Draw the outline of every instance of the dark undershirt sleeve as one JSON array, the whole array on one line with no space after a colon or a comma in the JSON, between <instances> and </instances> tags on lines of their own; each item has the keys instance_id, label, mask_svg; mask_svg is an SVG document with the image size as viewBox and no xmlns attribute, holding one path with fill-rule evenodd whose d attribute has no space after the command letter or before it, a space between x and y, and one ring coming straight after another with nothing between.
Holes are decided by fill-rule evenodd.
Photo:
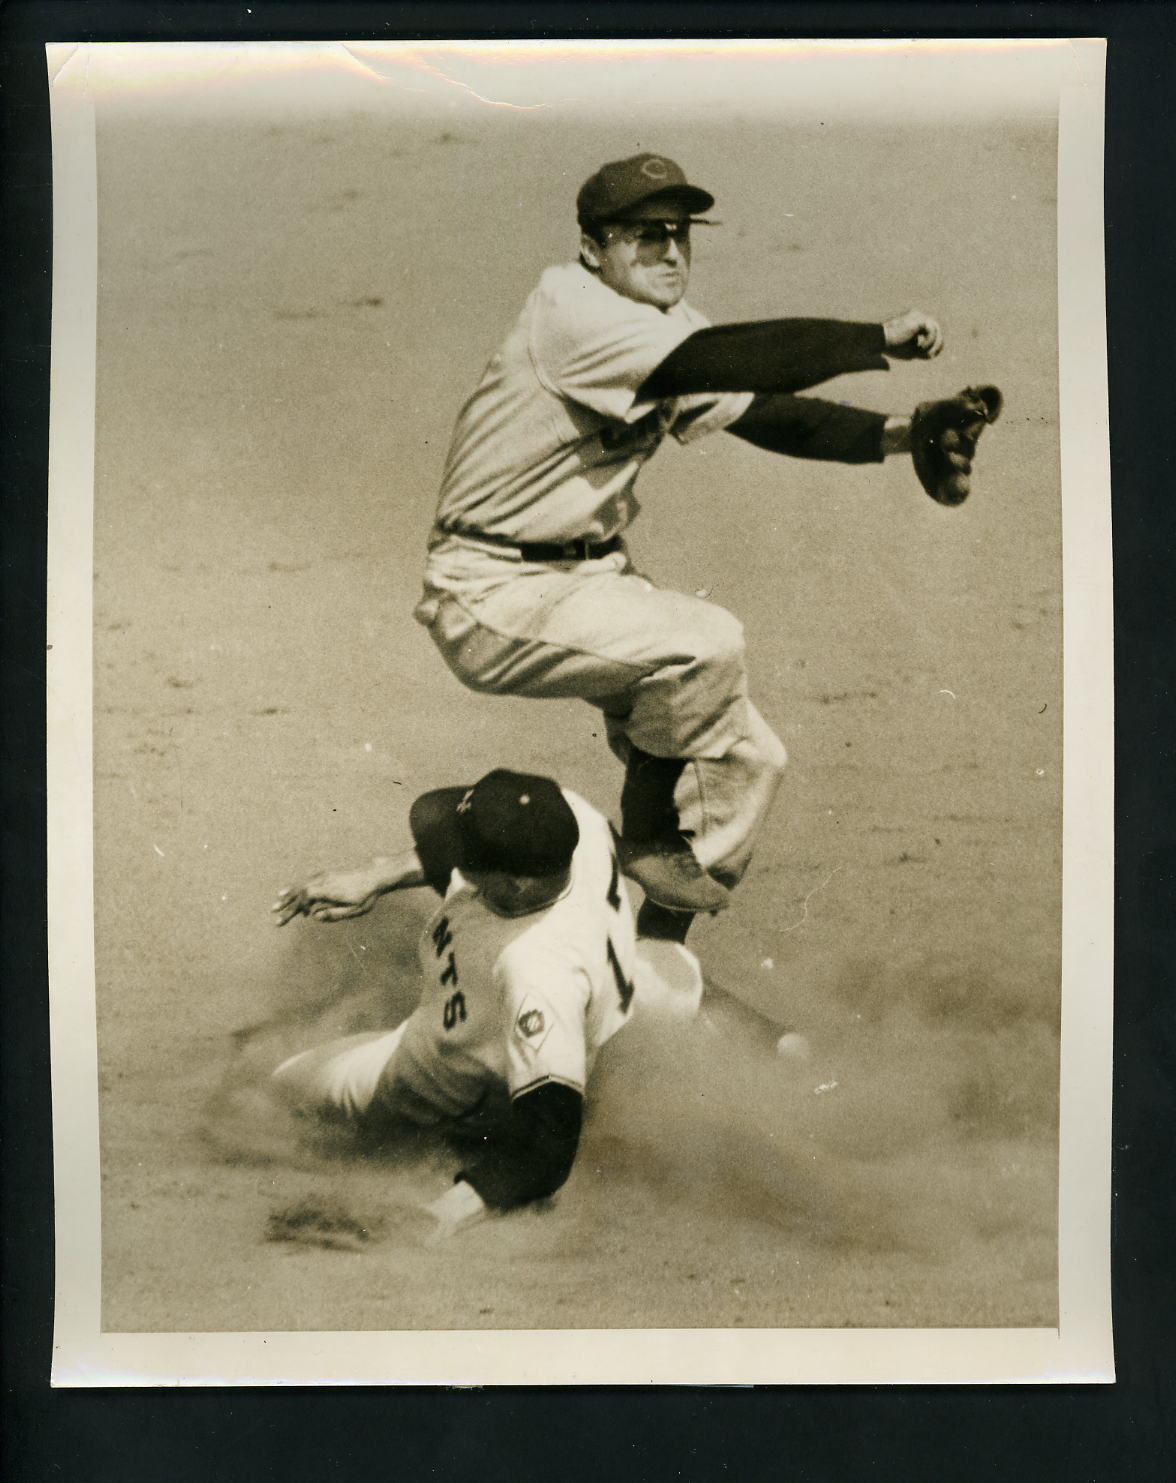
<instances>
[{"instance_id":1,"label":"dark undershirt sleeve","mask_svg":"<svg viewBox=\"0 0 1176 1483\"><path fill-rule=\"evenodd\" d=\"M882 325L813 319L788 319L719 325L696 331L678 346L649 374L638 393L638 401L657 400L693 394L731 392L779 393L802 391L840 374L889 368L884 355L885 339Z\"/></svg>"},{"instance_id":2,"label":"dark undershirt sleeve","mask_svg":"<svg viewBox=\"0 0 1176 1483\"><path fill-rule=\"evenodd\" d=\"M457 1177L470 1183L491 1209L508 1210L555 1193L568 1178L577 1152L583 1116L583 1098L579 1092L561 1083L549 1082L514 1099L502 1128L487 1136L482 1147Z\"/></svg>"},{"instance_id":3,"label":"dark undershirt sleeve","mask_svg":"<svg viewBox=\"0 0 1176 1483\"><path fill-rule=\"evenodd\" d=\"M757 396L745 413L725 430L755 445L773 452L800 458L834 461L851 464L883 461L882 437L886 415L819 399L780 394Z\"/></svg>"}]
</instances>

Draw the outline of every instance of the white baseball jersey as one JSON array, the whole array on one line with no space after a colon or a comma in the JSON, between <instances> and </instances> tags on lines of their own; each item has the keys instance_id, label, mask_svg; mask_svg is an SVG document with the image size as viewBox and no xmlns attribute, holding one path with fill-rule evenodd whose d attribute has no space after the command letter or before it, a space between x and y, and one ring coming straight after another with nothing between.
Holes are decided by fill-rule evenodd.
<instances>
[{"instance_id":1,"label":"white baseball jersey","mask_svg":"<svg viewBox=\"0 0 1176 1483\"><path fill-rule=\"evenodd\" d=\"M437 515L438 529L482 532L521 542L607 539L628 526L639 508L633 489L637 473L669 432L682 442L733 423L750 405L751 393L686 396L659 402L637 401L640 385L679 343L709 322L683 301L667 311L625 298L579 263L548 268L459 416L448 455Z\"/></svg>"},{"instance_id":2,"label":"white baseball jersey","mask_svg":"<svg viewBox=\"0 0 1176 1483\"><path fill-rule=\"evenodd\" d=\"M439 1116L457 1116L474 1108L491 1083L504 1083L512 1098L552 1080L583 1092L596 1052L629 1018L636 961L635 925L606 820L585 801L564 790L581 829L567 891L557 902L541 911L518 917L502 916L454 869L444 902L425 929L419 950L425 980L420 1003L404 1025L375 1090L375 1100L394 1111L423 1106Z\"/></svg>"}]
</instances>

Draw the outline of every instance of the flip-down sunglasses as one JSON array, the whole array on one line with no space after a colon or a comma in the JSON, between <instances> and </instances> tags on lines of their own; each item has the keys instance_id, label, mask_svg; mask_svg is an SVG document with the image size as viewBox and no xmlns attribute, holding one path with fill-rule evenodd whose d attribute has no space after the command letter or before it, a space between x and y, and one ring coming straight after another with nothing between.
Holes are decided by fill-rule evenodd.
<instances>
[{"instance_id":1,"label":"flip-down sunglasses","mask_svg":"<svg viewBox=\"0 0 1176 1483\"><path fill-rule=\"evenodd\" d=\"M647 220L625 223L613 223L609 229L627 242L662 245L672 240L680 246L689 242L691 226L718 226L718 222L703 218L692 218L685 220L675 219Z\"/></svg>"}]
</instances>

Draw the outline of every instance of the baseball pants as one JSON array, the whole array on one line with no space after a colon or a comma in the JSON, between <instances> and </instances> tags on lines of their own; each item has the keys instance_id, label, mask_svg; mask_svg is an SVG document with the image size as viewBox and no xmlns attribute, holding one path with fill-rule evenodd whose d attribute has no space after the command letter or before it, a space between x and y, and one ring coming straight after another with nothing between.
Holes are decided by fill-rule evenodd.
<instances>
[{"instance_id":1,"label":"baseball pants","mask_svg":"<svg viewBox=\"0 0 1176 1483\"><path fill-rule=\"evenodd\" d=\"M416 611L454 674L473 691L534 698L580 698L602 710L612 750L628 764L634 748L652 757L685 760L672 794L681 829L689 835L698 861L722 884L734 886L747 868L755 838L775 795L786 759L784 747L748 699L743 630L735 618L717 605L657 587L632 569L623 550L592 561L534 565L463 539L453 537L431 551L425 596Z\"/></svg>"},{"instance_id":2,"label":"baseball pants","mask_svg":"<svg viewBox=\"0 0 1176 1483\"><path fill-rule=\"evenodd\" d=\"M395 1053L403 1032L402 1025L390 1031L364 1032L340 1038L291 1057L278 1066L272 1074L286 1100L297 1110L323 1117L347 1121L358 1121L370 1108L382 1075Z\"/></svg>"},{"instance_id":3,"label":"baseball pants","mask_svg":"<svg viewBox=\"0 0 1176 1483\"><path fill-rule=\"evenodd\" d=\"M406 1028L404 1023L391 1030L357 1033L331 1041L286 1059L271 1075L286 1103L297 1111L337 1123L361 1123L371 1114L381 1122L398 1121L418 1127L431 1127L448 1121L456 1115L451 1105L430 1098L428 1085L397 1064L396 1054ZM484 1100L485 1089L480 1087L471 1100L471 1111Z\"/></svg>"}]
</instances>

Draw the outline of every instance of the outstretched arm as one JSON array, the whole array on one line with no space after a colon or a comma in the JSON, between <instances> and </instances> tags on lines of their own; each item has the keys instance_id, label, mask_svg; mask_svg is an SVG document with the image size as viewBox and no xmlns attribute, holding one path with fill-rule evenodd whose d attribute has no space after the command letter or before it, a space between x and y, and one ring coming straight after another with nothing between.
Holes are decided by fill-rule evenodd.
<instances>
[{"instance_id":1,"label":"outstretched arm","mask_svg":"<svg viewBox=\"0 0 1176 1483\"><path fill-rule=\"evenodd\" d=\"M910 418L890 416L816 398L781 395L758 395L744 414L725 430L761 448L794 457L854 464L880 461L889 454L909 451Z\"/></svg>"},{"instance_id":2,"label":"outstretched arm","mask_svg":"<svg viewBox=\"0 0 1176 1483\"><path fill-rule=\"evenodd\" d=\"M944 339L937 321L921 311L909 311L879 324L813 319L789 319L720 325L698 330L676 347L648 376L637 394L641 401L702 393L749 392L770 394L798 392L841 374L887 367L888 359L929 359L939 354Z\"/></svg>"},{"instance_id":3,"label":"outstretched arm","mask_svg":"<svg viewBox=\"0 0 1176 1483\"><path fill-rule=\"evenodd\" d=\"M551 1081L516 1098L503 1125L487 1136L480 1150L457 1176L452 1188L423 1208L438 1221L430 1239L442 1240L484 1217L488 1211L507 1211L555 1193L565 1183L576 1157L583 1118L583 1097L577 1090Z\"/></svg>"},{"instance_id":4,"label":"outstretched arm","mask_svg":"<svg viewBox=\"0 0 1176 1483\"><path fill-rule=\"evenodd\" d=\"M366 914L381 896L395 890L426 885L427 881L417 853L414 848L394 857L376 857L366 865L352 869L320 872L302 886L283 889L272 907L278 927L284 925L297 915L305 915L319 921L331 922Z\"/></svg>"}]
</instances>

